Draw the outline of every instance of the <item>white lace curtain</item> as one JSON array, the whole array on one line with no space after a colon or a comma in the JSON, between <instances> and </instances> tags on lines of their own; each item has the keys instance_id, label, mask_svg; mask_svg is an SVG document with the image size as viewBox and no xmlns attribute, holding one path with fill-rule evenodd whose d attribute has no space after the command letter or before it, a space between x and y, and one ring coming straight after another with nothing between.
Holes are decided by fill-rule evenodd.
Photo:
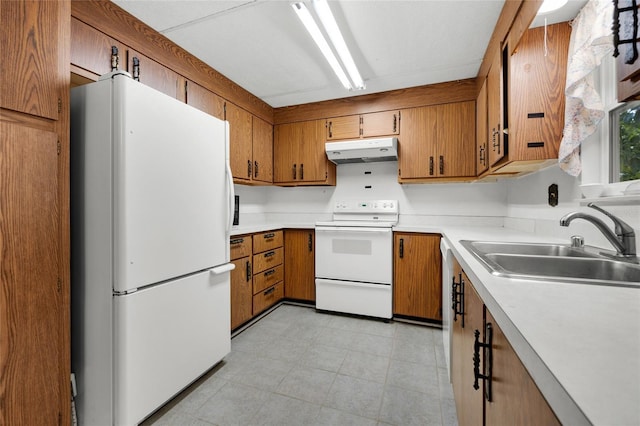
<instances>
[{"instance_id":1,"label":"white lace curtain","mask_svg":"<svg viewBox=\"0 0 640 426\"><path fill-rule=\"evenodd\" d=\"M565 93L566 97L565 122L562 139L559 150L559 163L561 168L574 177L581 173L580 147L583 141L597 130L597 126L604 116L604 107L600 97L594 86L593 72L601 63L604 56L613 52L612 22L613 16L613 2L609 0L590 0L583 8L573 21L569 50Z\"/></svg>"}]
</instances>

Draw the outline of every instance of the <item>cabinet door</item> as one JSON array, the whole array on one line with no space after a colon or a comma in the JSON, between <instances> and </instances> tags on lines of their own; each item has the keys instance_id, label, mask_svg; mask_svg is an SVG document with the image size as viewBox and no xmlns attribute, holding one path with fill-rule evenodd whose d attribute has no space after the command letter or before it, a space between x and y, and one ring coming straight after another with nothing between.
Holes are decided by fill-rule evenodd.
<instances>
[{"instance_id":1,"label":"cabinet door","mask_svg":"<svg viewBox=\"0 0 640 426\"><path fill-rule=\"evenodd\" d=\"M254 116L252 129L253 135L253 146L252 150L253 154L253 180L269 183L273 183L273 126L270 124Z\"/></svg>"},{"instance_id":2,"label":"cabinet door","mask_svg":"<svg viewBox=\"0 0 640 426\"><path fill-rule=\"evenodd\" d=\"M224 120L224 99L212 92L195 83L189 81L187 82L186 99L186 103L217 118Z\"/></svg>"},{"instance_id":3,"label":"cabinet door","mask_svg":"<svg viewBox=\"0 0 640 426\"><path fill-rule=\"evenodd\" d=\"M185 97L184 86L184 78L170 69L133 50L128 50L128 61L127 70L132 76L136 77L136 71L134 67L135 57L139 62L137 74L140 82L174 98L184 101Z\"/></svg>"},{"instance_id":4,"label":"cabinet door","mask_svg":"<svg viewBox=\"0 0 640 426\"><path fill-rule=\"evenodd\" d=\"M95 80L100 76L112 71L112 46L116 46L118 54L113 59L113 64L118 69L127 70L127 49L123 44L73 17L71 19L71 64L76 67L74 72L82 72L83 77L89 77Z\"/></svg>"},{"instance_id":5,"label":"cabinet door","mask_svg":"<svg viewBox=\"0 0 640 426\"><path fill-rule=\"evenodd\" d=\"M383 136L396 135L400 133L400 111L385 111L383 112L363 114L361 118L362 137L368 137Z\"/></svg>"},{"instance_id":6,"label":"cabinet door","mask_svg":"<svg viewBox=\"0 0 640 426\"><path fill-rule=\"evenodd\" d=\"M69 395L60 392L68 389L69 373L60 378L70 360L64 359L65 347L64 331L69 325L63 323L64 314L63 305L64 298L60 278L60 208L58 182L58 134L7 122L0 122L0 158L2 158L0 203L2 259L0 281L0 327L2 338L0 354L0 374L2 378L2 409L0 413L0 424L12 425L33 424L57 424L62 413L63 401L68 401ZM2 24L8 24L4 10L25 5L21 2L2 2Z\"/></svg>"},{"instance_id":7,"label":"cabinet door","mask_svg":"<svg viewBox=\"0 0 640 426\"><path fill-rule=\"evenodd\" d=\"M299 123L288 123L274 126L274 166L273 179L274 183L288 183L295 182L297 178L298 166L298 159L301 141L302 141L302 125Z\"/></svg>"},{"instance_id":8,"label":"cabinet door","mask_svg":"<svg viewBox=\"0 0 640 426\"><path fill-rule=\"evenodd\" d=\"M299 153L298 180L305 182L324 182L327 178L327 164L324 135L324 120L312 120L303 122L301 151Z\"/></svg>"},{"instance_id":9,"label":"cabinet door","mask_svg":"<svg viewBox=\"0 0 640 426\"><path fill-rule=\"evenodd\" d=\"M293 299L308 301L315 301L315 231L312 229L286 229L284 235L285 258L284 262L285 270L285 297Z\"/></svg>"},{"instance_id":10,"label":"cabinet door","mask_svg":"<svg viewBox=\"0 0 640 426\"><path fill-rule=\"evenodd\" d=\"M509 59L509 160L525 161L551 159L557 158L564 125L565 96L564 91L566 75L568 50L571 28L567 22L527 30L523 35L517 49Z\"/></svg>"},{"instance_id":11,"label":"cabinet door","mask_svg":"<svg viewBox=\"0 0 640 426\"><path fill-rule=\"evenodd\" d=\"M474 389L474 375L473 360L475 336L474 331L478 330L482 333L484 322L483 323L484 306L468 277L458 267L458 272L453 274L457 280L462 283L460 289L463 293L463 304L461 308L463 316L458 315L457 320L453 322L453 341L451 357L452 367L452 381L459 424L463 426L468 425L483 425L483 393L481 380L479 384L479 389ZM480 364L480 372L484 366ZM490 425L499 423L486 423Z\"/></svg>"},{"instance_id":12,"label":"cabinet door","mask_svg":"<svg viewBox=\"0 0 640 426\"><path fill-rule=\"evenodd\" d=\"M488 169L488 150L487 113L487 82L484 80L477 98L476 103L476 174L480 175Z\"/></svg>"},{"instance_id":13,"label":"cabinet door","mask_svg":"<svg viewBox=\"0 0 640 426\"><path fill-rule=\"evenodd\" d=\"M492 325L493 337L492 345L493 359L492 402L485 401L486 425L514 424L549 425L559 425L560 423L501 330L488 310L486 310L486 323Z\"/></svg>"},{"instance_id":14,"label":"cabinet door","mask_svg":"<svg viewBox=\"0 0 640 426\"><path fill-rule=\"evenodd\" d=\"M329 140L352 139L360 137L360 115L353 115L351 116L347 116L331 118L326 121L326 139Z\"/></svg>"},{"instance_id":15,"label":"cabinet door","mask_svg":"<svg viewBox=\"0 0 640 426\"><path fill-rule=\"evenodd\" d=\"M252 115L246 111L229 102L225 104L226 114L226 120L229 121L230 143L230 156L231 168L234 179L250 181L253 173L252 152Z\"/></svg>"},{"instance_id":16,"label":"cabinet door","mask_svg":"<svg viewBox=\"0 0 640 426\"><path fill-rule=\"evenodd\" d=\"M393 310L394 314L440 321L442 320L442 282L440 244L440 235L434 234L400 233L394 233L394 259Z\"/></svg>"},{"instance_id":17,"label":"cabinet door","mask_svg":"<svg viewBox=\"0 0 640 426\"><path fill-rule=\"evenodd\" d=\"M487 77L487 104L488 124L489 160L489 166L492 166L504 157L505 153L502 144L502 119L501 115L502 103L502 86L501 53L500 49L496 49L493 58L492 64Z\"/></svg>"},{"instance_id":18,"label":"cabinet door","mask_svg":"<svg viewBox=\"0 0 640 426\"><path fill-rule=\"evenodd\" d=\"M57 73L62 65L69 66L60 62L68 60L68 56L60 50L66 45L58 40L59 27L65 25L58 2L36 1L2 1L0 20L0 42L3 47L3 56L0 62L0 107L36 116L57 120L59 115L60 83Z\"/></svg>"},{"instance_id":19,"label":"cabinet door","mask_svg":"<svg viewBox=\"0 0 640 426\"><path fill-rule=\"evenodd\" d=\"M436 107L424 107L402 110L402 131L399 140L398 155L399 179L408 179L435 176L436 168L434 149L434 145L436 140L436 122L437 118Z\"/></svg>"},{"instance_id":20,"label":"cabinet door","mask_svg":"<svg viewBox=\"0 0 640 426\"><path fill-rule=\"evenodd\" d=\"M475 101L442 104L437 107L437 129L436 174L440 177L475 176Z\"/></svg>"},{"instance_id":21,"label":"cabinet door","mask_svg":"<svg viewBox=\"0 0 640 426\"><path fill-rule=\"evenodd\" d=\"M235 265L235 269L231 271L231 327L232 330L249 320L252 316L252 303L253 297L251 256L231 261Z\"/></svg>"}]
</instances>

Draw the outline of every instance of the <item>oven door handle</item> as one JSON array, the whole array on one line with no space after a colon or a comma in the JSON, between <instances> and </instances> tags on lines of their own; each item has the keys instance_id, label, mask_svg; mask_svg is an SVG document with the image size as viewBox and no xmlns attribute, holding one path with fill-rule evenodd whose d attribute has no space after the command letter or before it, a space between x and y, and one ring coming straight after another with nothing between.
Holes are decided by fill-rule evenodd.
<instances>
[{"instance_id":1,"label":"oven door handle","mask_svg":"<svg viewBox=\"0 0 640 426\"><path fill-rule=\"evenodd\" d=\"M322 232L343 231L347 231L355 233L392 233L392 228L380 228L358 227L331 226L318 226L315 228L316 232Z\"/></svg>"}]
</instances>

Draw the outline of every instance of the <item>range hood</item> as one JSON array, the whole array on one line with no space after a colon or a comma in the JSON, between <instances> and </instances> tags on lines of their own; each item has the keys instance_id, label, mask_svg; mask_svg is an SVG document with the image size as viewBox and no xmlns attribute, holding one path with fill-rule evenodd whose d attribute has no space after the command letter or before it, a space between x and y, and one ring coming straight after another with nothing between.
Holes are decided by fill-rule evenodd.
<instances>
[{"instance_id":1,"label":"range hood","mask_svg":"<svg viewBox=\"0 0 640 426\"><path fill-rule=\"evenodd\" d=\"M326 142L325 147L326 153L329 160L337 164L354 163L363 163L387 161L393 161L397 160L397 137L386 137L388 138L364 139L351 140L336 142Z\"/></svg>"}]
</instances>

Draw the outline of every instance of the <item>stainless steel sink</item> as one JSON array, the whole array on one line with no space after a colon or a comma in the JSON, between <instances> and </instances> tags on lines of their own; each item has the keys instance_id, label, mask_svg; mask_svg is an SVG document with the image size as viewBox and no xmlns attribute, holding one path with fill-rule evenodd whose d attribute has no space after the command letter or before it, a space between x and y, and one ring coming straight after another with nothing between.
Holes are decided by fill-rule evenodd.
<instances>
[{"instance_id":1,"label":"stainless steel sink","mask_svg":"<svg viewBox=\"0 0 640 426\"><path fill-rule=\"evenodd\" d=\"M513 243L470 241L461 241L462 245L470 251L493 275L527 279L537 279L575 283L618 286L640 288L640 265L628 262L610 259L597 253L592 249L573 248L569 246L549 244Z\"/></svg>"}]
</instances>

